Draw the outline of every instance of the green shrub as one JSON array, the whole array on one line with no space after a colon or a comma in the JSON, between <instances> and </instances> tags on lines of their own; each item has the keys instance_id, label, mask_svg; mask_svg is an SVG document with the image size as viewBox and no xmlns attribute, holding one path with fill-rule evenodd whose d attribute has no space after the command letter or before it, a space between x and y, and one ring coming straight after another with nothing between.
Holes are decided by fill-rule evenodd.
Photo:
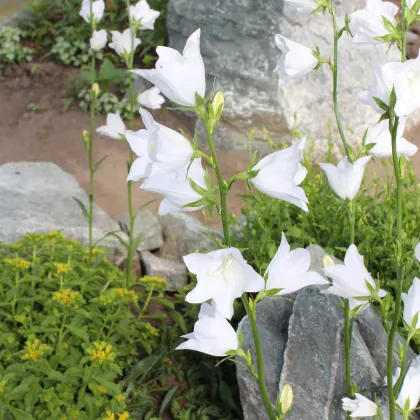
<instances>
[{"instance_id":1,"label":"green shrub","mask_svg":"<svg viewBox=\"0 0 420 420\"><path fill-rule=\"evenodd\" d=\"M0 26L0 67L1 69L4 65L16 63L17 64L31 61L34 53L33 49L22 45L22 40L25 36L25 32L18 28L9 26Z\"/></svg>"},{"instance_id":2,"label":"green shrub","mask_svg":"<svg viewBox=\"0 0 420 420\"><path fill-rule=\"evenodd\" d=\"M66 239L56 231L46 235L29 234L16 245L3 245L0 250L0 293L2 297L0 304L0 324L2 332L0 339L0 419L96 419L111 413L119 414L119 418L124 419L127 406L125 391L119 382L139 355L151 353L155 350L160 331L148 322L141 322L135 313L143 313L138 301L143 302L151 286L145 283L145 289L135 291L124 288L124 274L108 262L102 249L94 249L95 260L92 269L88 268L88 254L80 244Z\"/></svg>"}]
</instances>

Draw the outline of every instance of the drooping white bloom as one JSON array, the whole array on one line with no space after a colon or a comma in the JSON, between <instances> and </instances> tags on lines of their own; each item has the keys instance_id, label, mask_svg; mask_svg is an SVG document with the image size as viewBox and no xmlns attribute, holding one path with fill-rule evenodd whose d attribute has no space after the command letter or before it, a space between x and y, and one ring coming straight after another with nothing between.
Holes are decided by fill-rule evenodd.
<instances>
[{"instance_id":1,"label":"drooping white bloom","mask_svg":"<svg viewBox=\"0 0 420 420\"><path fill-rule=\"evenodd\" d=\"M366 139L366 144L376 144L373 148L368 151L368 154L380 158L388 158L392 157L392 141L391 134L389 131L389 120L384 120L375 125L374 127L369 129ZM404 138L402 137L405 129L406 121L406 117L400 117L397 136L397 152L398 156L403 155L407 157L411 157L417 152L418 148L417 146L409 142Z\"/></svg>"},{"instance_id":2,"label":"drooping white bloom","mask_svg":"<svg viewBox=\"0 0 420 420\"><path fill-rule=\"evenodd\" d=\"M154 30L154 24L156 20L159 16L161 12L151 9L147 1L148 0L141 0L134 6L130 6L129 11L132 21L136 23L142 25L139 27L143 30Z\"/></svg>"},{"instance_id":3,"label":"drooping white bloom","mask_svg":"<svg viewBox=\"0 0 420 420\"><path fill-rule=\"evenodd\" d=\"M397 24L395 16L398 12L399 8L392 3L379 0L367 0L367 4L365 8L354 12L350 14L350 22L349 26L353 36L353 44L379 44L385 41L381 41L373 38L385 36L389 34L388 30L384 27L384 17L390 21L395 28Z\"/></svg>"},{"instance_id":4,"label":"drooping white bloom","mask_svg":"<svg viewBox=\"0 0 420 420\"><path fill-rule=\"evenodd\" d=\"M191 165L185 167L179 171L168 173L164 175L158 175L147 178L140 188L146 191L158 193L166 196L159 206L159 215L162 216L169 213L179 211L196 211L202 209L204 205L196 207L184 207L203 198L191 186L190 179L202 188L206 189L205 178L205 172L202 166L200 159L195 159Z\"/></svg>"},{"instance_id":5,"label":"drooping white bloom","mask_svg":"<svg viewBox=\"0 0 420 420\"><path fill-rule=\"evenodd\" d=\"M164 97L161 95L159 90L157 87L153 87L141 93L137 96L137 102L141 105L148 108L153 109L160 109L162 105L165 101Z\"/></svg>"},{"instance_id":6,"label":"drooping white bloom","mask_svg":"<svg viewBox=\"0 0 420 420\"><path fill-rule=\"evenodd\" d=\"M262 159L253 169L259 171L256 177L250 180L255 187L262 192L268 195L293 204L306 211L308 211L307 205L308 201L304 191L299 185L306 178L307 171L300 163L303 153L306 136L290 147L270 154Z\"/></svg>"},{"instance_id":7,"label":"drooping white bloom","mask_svg":"<svg viewBox=\"0 0 420 420\"><path fill-rule=\"evenodd\" d=\"M318 63L318 60L311 49L305 46L290 40L279 34L275 35L275 41L278 48L282 51L282 55L278 61L277 65L274 71L279 74L279 88L294 78L302 76L314 70Z\"/></svg>"},{"instance_id":8,"label":"drooping white bloom","mask_svg":"<svg viewBox=\"0 0 420 420\"><path fill-rule=\"evenodd\" d=\"M420 242L415 248L415 254L416 258L420 263Z\"/></svg>"},{"instance_id":9,"label":"drooping white bloom","mask_svg":"<svg viewBox=\"0 0 420 420\"><path fill-rule=\"evenodd\" d=\"M284 5L290 7L290 9L297 13L298 14L309 14L319 6L315 0L285 0Z\"/></svg>"},{"instance_id":10,"label":"drooping white bloom","mask_svg":"<svg viewBox=\"0 0 420 420\"><path fill-rule=\"evenodd\" d=\"M186 301L190 303L201 303L213 298L217 308L225 318L230 319L234 312L233 303L235 299L240 297L245 292L260 292L264 287L264 279L258 274L253 269L246 261L238 249L234 248L227 248L210 252L206 254L195 253L184 256L184 261L189 271L197 276L197 284L195 288L187 294Z\"/></svg>"},{"instance_id":11,"label":"drooping white bloom","mask_svg":"<svg viewBox=\"0 0 420 420\"><path fill-rule=\"evenodd\" d=\"M134 73L143 77L155 85L167 98L176 103L184 106L195 107L196 103L196 92L203 98L205 95L206 85L204 64L200 52L200 36L201 32L200 29L191 35L187 41L182 55L177 51L171 48L159 46L156 51L159 58L156 64L156 68L151 70L133 70Z\"/></svg>"},{"instance_id":12,"label":"drooping white bloom","mask_svg":"<svg viewBox=\"0 0 420 420\"><path fill-rule=\"evenodd\" d=\"M310 285L321 284L330 284L319 274L312 271L308 271L311 263L311 257L308 250L300 248L290 251L290 246L287 241L286 237L282 231L282 237L280 246L276 254L268 266L265 275L268 275L266 285L266 290L275 289L283 289L277 294L282 295L292 293Z\"/></svg>"},{"instance_id":13,"label":"drooping white bloom","mask_svg":"<svg viewBox=\"0 0 420 420\"><path fill-rule=\"evenodd\" d=\"M144 109L140 109L140 114L142 118L145 129L135 132L127 130L125 134L128 142L133 151L139 158L135 160L130 170L127 180L132 181L138 181L143 178L151 176L161 176L173 172L179 171L188 166L194 152L190 144L186 138L175 131L155 122L151 114Z\"/></svg>"},{"instance_id":14,"label":"drooping white bloom","mask_svg":"<svg viewBox=\"0 0 420 420\"><path fill-rule=\"evenodd\" d=\"M95 51L99 51L103 49L106 45L108 40L107 37L107 33L105 29L98 31L94 31L92 36L90 40L90 44L91 48Z\"/></svg>"},{"instance_id":15,"label":"drooping white bloom","mask_svg":"<svg viewBox=\"0 0 420 420\"><path fill-rule=\"evenodd\" d=\"M340 198L344 200L348 199L351 200L356 196L359 191L362 181L366 165L370 161L371 157L367 156L359 159L352 163L348 162L348 157L343 158L336 166L329 163L321 163L320 166L327 176L329 184L334 191Z\"/></svg>"},{"instance_id":16,"label":"drooping white bloom","mask_svg":"<svg viewBox=\"0 0 420 420\"><path fill-rule=\"evenodd\" d=\"M93 17L97 23L98 22L103 18L105 8L105 4L104 0L95 0L92 4L92 11ZM88 23L90 23L91 13L91 7L90 0L83 0L81 9L79 13L80 16Z\"/></svg>"},{"instance_id":17,"label":"drooping white bloom","mask_svg":"<svg viewBox=\"0 0 420 420\"><path fill-rule=\"evenodd\" d=\"M364 91L359 94L359 100L362 102L372 106L378 113L383 114L385 111L375 102L374 97L378 98L384 103L389 106L392 87L395 86L396 97L395 112L398 117L406 116L420 107L420 57L403 62L390 62L383 64L371 64L375 79L373 84L368 91Z\"/></svg>"},{"instance_id":18,"label":"drooping white bloom","mask_svg":"<svg viewBox=\"0 0 420 420\"><path fill-rule=\"evenodd\" d=\"M324 268L325 275L332 279L332 286L321 293L336 295L350 300L350 305L352 309L364 304L364 302L354 298L369 297L371 294L367 285L367 281L376 290L376 284L367 270L364 265L363 258L359 253L356 246L353 243L348 249L345 256L344 264L339 264L329 265ZM381 290L378 293L379 297L384 297L387 293Z\"/></svg>"},{"instance_id":19,"label":"drooping white bloom","mask_svg":"<svg viewBox=\"0 0 420 420\"><path fill-rule=\"evenodd\" d=\"M416 409L420 400L420 354L412 362L405 377L400 393L395 403L401 408L399 409L404 410L406 404L409 399L409 409L412 410ZM401 369L398 368L394 377L394 384L396 383L401 373Z\"/></svg>"},{"instance_id":20,"label":"drooping white bloom","mask_svg":"<svg viewBox=\"0 0 420 420\"><path fill-rule=\"evenodd\" d=\"M212 304L202 303L198 320L194 326L194 332L181 336L189 340L176 347L176 350L193 350L215 356L224 357L228 351L234 350L238 350L239 342L237 335L235 331L230 324L220 313L212 301Z\"/></svg>"},{"instance_id":21,"label":"drooping white bloom","mask_svg":"<svg viewBox=\"0 0 420 420\"><path fill-rule=\"evenodd\" d=\"M411 327L413 324L414 319L417 314L418 318L417 322L414 328L416 329L420 329L420 279L414 278L412 285L409 290L407 294L402 294L404 305L404 312L403 317L406 323Z\"/></svg>"},{"instance_id":22,"label":"drooping white bloom","mask_svg":"<svg viewBox=\"0 0 420 420\"><path fill-rule=\"evenodd\" d=\"M141 40L133 35L131 28L127 28L124 32L115 31L111 31L112 37L112 41L109 45L110 48L114 49L116 53L120 56L122 56L130 54L141 44Z\"/></svg>"},{"instance_id":23,"label":"drooping white bloom","mask_svg":"<svg viewBox=\"0 0 420 420\"><path fill-rule=\"evenodd\" d=\"M123 121L118 113L108 113L106 121L106 125L100 127L96 129L97 133L114 139L119 140L123 139L126 129L125 125Z\"/></svg>"},{"instance_id":24,"label":"drooping white bloom","mask_svg":"<svg viewBox=\"0 0 420 420\"><path fill-rule=\"evenodd\" d=\"M376 415L378 411L378 408L376 404L367 398L360 394L356 393L354 401L348 398L342 398L343 410L351 412L350 417L372 417Z\"/></svg>"}]
</instances>

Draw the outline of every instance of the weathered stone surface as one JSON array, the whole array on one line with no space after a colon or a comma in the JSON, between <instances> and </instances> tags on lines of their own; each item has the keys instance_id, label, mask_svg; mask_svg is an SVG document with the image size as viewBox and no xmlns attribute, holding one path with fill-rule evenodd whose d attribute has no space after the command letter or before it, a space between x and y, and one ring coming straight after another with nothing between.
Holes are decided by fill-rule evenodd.
<instances>
[{"instance_id":1,"label":"weathered stone surface","mask_svg":"<svg viewBox=\"0 0 420 420\"><path fill-rule=\"evenodd\" d=\"M322 287L312 286L290 296L291 300L264 300L257 306L257 322L263 346L267 388L273 405L278 392L286 384L291 384L295 397L292 411L288 415L289 420L340 420L345 419L341 406L341 398L345 395L343 329L343 313L338 305L339 300L336 296L320 294ZM368 309L354 322L351 355L353 381L358 384L359 390L368 389L374 386L383 386L386 373L386 360L387 338L383 327L372 309ZM267 420L256 381L242 367L238 367L237 374L240 388L245 420ZM311 269L322 274L324 251L320 246L310 246L311 260ZM247 317L241 322L244 338L244 348L254 348L252 336ZM385 395L379 394L384 419L390 419ZM397 336L394 348L396 353L398 341L403 339ZM398 360L395 355L394 366L398 366ZM414 357L414 353L410 352L410 358Z\"/></svg>"},{"instance_id":2,"label":"weathered stone surface","mask_svg":"<svg viewBox=\"0 0 420 420\"><path fill-rule=\"evenodd\" d=\"M145 275L155 276L164 278L168 283L167 291L176 291L185 286L188 282L188 276L186 268L184 264L173 261L166 260L155 255L147 251L141 252L141 259Z\"/></svg>"},{"instance_id":3,"label":"weathered stone surface","mask_svg":"<svg viewBox=\"0 0 420 420\"><path fill-rule=\"evenodd\" d=\"M181 262L183 261L182 257L193 252L203 252L213 250L217 248L214 241L208 235L210 234L217 235L217 232L212 231L205 226L195 218L182 212L171 213L159 218L163 231L164 243L158 253L159 257L169 260Z\"/></svg>"},{"instance_id":4,"label":"weathered stone surface","mask_svg":"<svg viewBox=\"0 0 420 420\"><path fill-rule=\"evenodd\" d=\"M88 227L80 209L73 197L78 198L88 207L88 196L75 179L56 165L52 163L38 163L19 162L0 165L0 242L13 243L17 241L29 232L45 233L54 230L59 230L67 237L81 242L88 246ZM102 208L94 206L93 236L94 242L101 240L108 232L120 230L118 225ZM99 245L109 248L111 252L110 260L118 265L124 263L126 252L117 239L110 236L102 240ZM125 235L121 233L125 239Z\"/></svg>"},{"instance_id":5,"label":"weathered stone surface","mask_svg":"<svg viewBox=\"0 0 420 420\"><path fill-rule=\"evenodd\" d=\"M283 0L232 0L228 1L184 0L169 0L168 27L171 46L182 51L186 40L198 27L202 30L201 49L205 64L209 89L215 77L217 81L216 89L223 89L226 102L224 116L214 136L218 146L229 148L242 148L248 139L250 129L256 129L255 145L263 138L262 125L271 131L274 139L280 140L294 124L293 115L297 113L299 128L304 132L310 132L317 143L316 153L325 149L328 130L326 126L327 121L334 118L331 96L332 76L327 64L319 70L289 83L279 92L277 75L273 74L280 52L274 43L274 34L279 33L295 41L311 47L316 44L325 58L333 54L333 31L329 13L305 16L298 15ZM369 63L386 59L386 52L371 46L353 47L350 37L346 35L340 39L340 109L345 126L352 126L356 135L351 139L361 139L367 125L377 122L377 115L370 107L360 104L356 97L358 93L368 87L373 79ZM337 12L340 28L343 24L345 14L365 5L365 0L342 0L337 3ZM337 136L332 135L334 141L339 141Z\"/></svg>"},{"instance_id":6,"label":"weathered stone surface","mask_svg":"<svg viewBox=\"0 0 420 420\"><path fill-rule=\"evenodd\" d=\"M137 251L154 250L159 249L163 244L162 229L156 216L148 210L142 210L137 213L134 226L134 238L141 234L142 238L137 247ZM119 223L122 230L128 235L129 231L129 214L125 214L121 216Z\"/></svg>"}]
</instances>

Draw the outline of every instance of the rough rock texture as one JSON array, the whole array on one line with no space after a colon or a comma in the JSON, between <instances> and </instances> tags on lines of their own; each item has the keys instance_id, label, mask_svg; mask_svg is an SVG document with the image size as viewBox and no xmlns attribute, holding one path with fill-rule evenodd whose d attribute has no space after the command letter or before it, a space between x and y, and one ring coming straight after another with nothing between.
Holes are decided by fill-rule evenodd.
<instances>
[{"instance_id":1,"label":"rough rock texture","mask_svg":"<svg viewBox=\"0 0 420 420\"><path fill-rule=\"evenodd\" d=\"M17 241L29 232L45 233L54 230L61 230L66 237L88 244L88 226L79 207L72 197L76 197L88 206L88 196L73 177L53 163L37 163L19 162L0 165L0 242L13 243ZM94 210L93 236L96 243L111 231L118 231L120 226L103 210L95 205ZM126 254L125 250L116 238L108 237L101 241L100 245L109 248L111 252L111 260L118 265L123 264Z\"/></svg>"},{"instance_id":2,"label":"rough rock texture","mask_svg":"<svg viewBox=\"0 0 420 420\"><path fill-rule=\"evenodd\" d=\"M161 277L168 281L167 291L176 291L185 286L188 282L188 276L186 268L184 264L173 261L166 260L155 255L147 251L141 252L141 260L144 272L145 275Z\"/></svg>"},{"instance_id":3,"label":"rough rock texture","mask_svg":"<svg viewBox=\"0 0 420 420\"><path fill-rule=\"evenodd\" d=\"M217 232L210 230L195 218L182 212L171 213L159 218L163 231L164 243L159 251L158 255L162 258L173 261L183 262L182 257L193 252L203 252L213 250L217 248L216 243L207 235L217 235Z\"/></svg>"},{"instance_id":4,"label":"rough rock texture","mask_svg":"<svg viewBox=\"0 0 420 420\"><path fill-rule=\"evenodd\" d=\"M279 33L295 41L311 47L316 44L325 58L333 54L333 30L329 13L306 16L297 15L283 0L232 0L228 1L184 0L169 0L168 27L171 46L182 51L186 40L198 27L202 30L201 49L206 67L209 88L217 77L217 89L222 89L225 95L226 103L224 117L215 135L216 144L228 148L241 148L248 139L250 129L257 129L255 145L263 138L261 129L263 125L272 132L273 139L279 140L293 125L293 114L297 113L299 128L304 132L310 132L317 143L316 152L324 151L328 132L326 122L334 117L331 98L332 76L329 68L326 64L319 71L291 82L279 92L277 75L273 74L280 52L274 43L274 34ZM368 63L386 58L386 53L372 46L352 46L350 38L346 34L340 41L340 107L345 127L349 125L356 131L355 139L361 139L367 125L376 123L378 115L368 106L359 104L356 95L370 85L373 78ZM345 13L364 6L365 0L342 0L337 3L338 24L342 25ZM337 142L339 137L332 136Z\"/></svg>"},{"instance_id":5,"label":"rough rock texture","mask_svg":"<svg viewBox=\"0 0 420 420\"><path fill-rule=\"evenodd\" d=\"M295 398L293 408L287 418L291 420L345 420L341 405L341 399L345 392L344 380L343 323L343 314L338 305L339 299L333 296L320 294L321 287L314 286L307 288L296 294L288 296L291 300L264 300L258 305L257 320L264 350L265 370L267 377L267 386L273 405L279 390L286 384L290 384L294 390ZM359 389L367 389L373 386L382 386L386 370L386 335L381 324L372 310L368 309L355 323L353 331L352 358L353 381L357 382ZM237 373L245 416L245 420L267 420L256 382L242 367L238 367ZM324 252L319 246L309 246L312 258L311 270L322 272ZM244 336L244 348L250 348L254 352L253 340L247 317L241 323ZM381 408L385 419L389 418L385 402L381 397ZM398 336L394 347L397 349L397 341L402 339ZM397 357L393 361L397 365ZM412 352L409 357L415 357Z\"/></svg>"},{"instance_id":6,"label":"rough rock texture","mask_svg":"<svg viewBox=\"0 0 420 420\"><path fill-rule=\"evenodd\" d=\"M137 247L137 251L144 251L155 250L159 248L163 245L162 229L156 216L148 210L142 210L137 213L134 226L134 238L141 234L141 239ZM119 223L122 230L127 234L129 233L129 214L125 214L121 216Z\"/></svg>"}]
</instances>

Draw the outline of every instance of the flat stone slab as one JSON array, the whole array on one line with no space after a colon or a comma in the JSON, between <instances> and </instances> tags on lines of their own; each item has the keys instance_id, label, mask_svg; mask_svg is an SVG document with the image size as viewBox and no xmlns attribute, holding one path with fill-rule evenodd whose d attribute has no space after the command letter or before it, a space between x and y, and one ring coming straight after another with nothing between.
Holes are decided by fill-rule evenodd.
<instances>
[{"instance_id":1,"label":"flat stone slab","mask_svg":"<svg viewBox=\"0 0 420 420\"><path fill-rule=\"evenodd\" d=\"M45 233L55 230L59 230L67 237L81 242L84 246L88 246L88 225L80 208L73 198L80 199L88 209L88 196L75 179L55 164L47 162L17 162L0 165L0 242L11 243L19 241L25 234L30 232ZM117 239L111 236L104 238L107 233L120 230L118 224L102 209L94 204L93 235L94 242L111 250L110 260L115 263L120 264L125 257L126 252ZM126 239L125 233L119 233Z\"/></svg>"}]
</instances>

